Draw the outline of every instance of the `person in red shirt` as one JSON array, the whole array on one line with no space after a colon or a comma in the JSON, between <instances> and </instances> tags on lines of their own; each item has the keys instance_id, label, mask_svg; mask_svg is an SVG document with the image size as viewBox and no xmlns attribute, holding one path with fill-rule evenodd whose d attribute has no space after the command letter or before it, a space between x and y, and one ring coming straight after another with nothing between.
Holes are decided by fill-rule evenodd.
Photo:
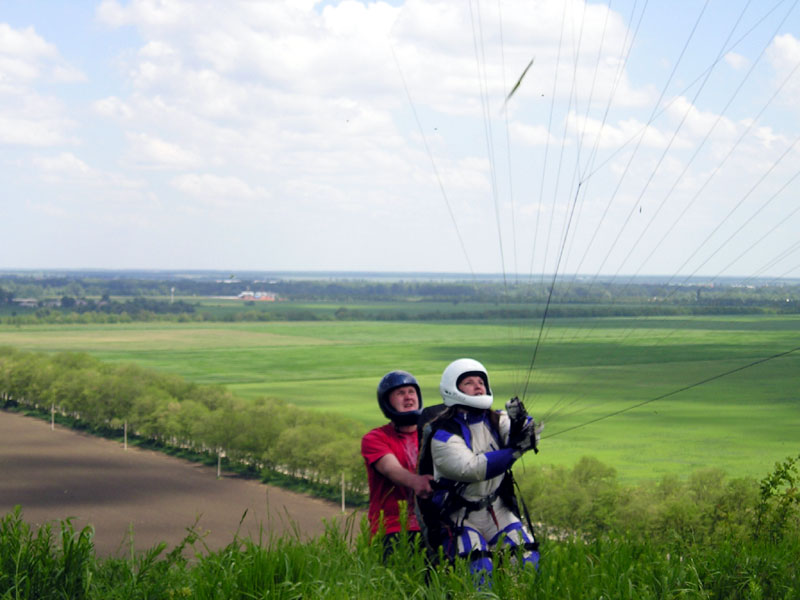
<instances>
[{"instance_id":1,"label":"person in red shirt","mask_svg":"<svg viewBox=\"0 0 800 600\"><path fill-rule=\"evenodd\" d=\"M367 433L362 439L361 449L366 465L369 488L369 502L368 517L372 536L382 528L385 533L385 557L390 553L399 535L403 533L400 517L399 501L405 501L407 513L406 522L407 532L412 538L418 536L420 528L414 513L414 494L427 498L433 492L430 485L431 475L417 475L416 470L419 445L417 431L417 424L423 404L419 384L412 374L404 371L391 371L382 378L376 391L379 407L390 422Z\"/></svg>"}]
</instances>

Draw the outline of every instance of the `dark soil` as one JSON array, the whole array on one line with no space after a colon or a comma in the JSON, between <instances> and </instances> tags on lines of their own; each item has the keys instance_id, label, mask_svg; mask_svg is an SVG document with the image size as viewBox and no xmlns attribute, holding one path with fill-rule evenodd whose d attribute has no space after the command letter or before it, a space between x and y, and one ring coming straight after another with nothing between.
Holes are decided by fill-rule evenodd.
<instances>
[{"instance_id":1,"label":"dark soil","mask_svg":"<svg viewBox=\"0 0 800 600\"><path fill-rule=\"evenodd\" d=\"M38 525L54 521L55 532L60 531L59 521L71 517L77 530L89 524L93 527L96 552L101 556L128 556L132 545L136 552L147 550L163 540L170 550L183 539L192 527L206 534L195 547L199 550L204 542L212 551L227 546L236 534L266 541L271 536L298 535L303 539L319 535L324 529L323 519L342 517L341 507L332 503L231 475L216 479L216 469L151 451L130 447L125 451L123 444L55 426L52 431L48 422L0 410L0 517L21 505L24 521Z\"/></svg>"}]
</instances>

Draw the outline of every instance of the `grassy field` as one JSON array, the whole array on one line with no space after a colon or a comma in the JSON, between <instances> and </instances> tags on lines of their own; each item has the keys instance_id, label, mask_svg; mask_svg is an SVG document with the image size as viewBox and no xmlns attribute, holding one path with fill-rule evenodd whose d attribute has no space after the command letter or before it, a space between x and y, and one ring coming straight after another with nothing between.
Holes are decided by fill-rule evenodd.
<instances>
[{"instance_id":1,"label":"grassy field","mask_svg":"<svg viewBox=\"0 0 800 600\"><path fill-rule=\"evenodd\" d=\"M379 322L157 323L0 327L0 344L35 351L84 351L110 362L130 362L179 374L197 382L222 384L244 398L280 397L296 405L345 414L364 423L364 429L384 422L373 399L375 387L382 373L399 367L418 376L427 404L438 403L438 379L445 364L463 355L478 358L489 368L498 408L512 394L524 394L529 411L547 423L541 453L527 460L571 466L582 455L592 455L617 469L622 480L635 481L715 465L734 475L763 476L776 461L798 452L797 432L800 425L800 401L797 394L800 351L691 387L695 384L800 346L800 317L753 317L551 319L542 335L532 372L527 375L539 334L538 323L480 322ZM640 404L644 405L619 415L603 418Z\"/></svg>"}]
</instances>

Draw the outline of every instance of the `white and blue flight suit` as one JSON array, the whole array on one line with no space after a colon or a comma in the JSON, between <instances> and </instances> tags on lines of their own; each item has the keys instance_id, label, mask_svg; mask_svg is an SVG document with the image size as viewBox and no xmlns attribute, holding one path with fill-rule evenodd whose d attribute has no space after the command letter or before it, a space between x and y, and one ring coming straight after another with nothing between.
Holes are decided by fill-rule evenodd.
<instances>
[{"instance_id":1,"label":"white and blue flight suit","mask_svg":"<svg viewBox=\"0 0 800 600\"><path fill-rule=\"evenodd\" d=\"M510 426L508 414L503 410L494 415L498 431L493 426L490 411L455 407L455 415L442 426L436 427L431 442L431 454L435 479L442 488L434 494L433 501L456 507L448 516L453 528L450 536L444 541L444 551L451 558L457 556L470 558L470 572L490 575L492 570L492 551L500 541L512 548L522 548L522 562L538 567L539 555L534 538L517 516L498 494L507 471L519 454L512 448L507 448ZM445 500L448 493L458 495L455 499Z\"/></svg>"}]
</instances>

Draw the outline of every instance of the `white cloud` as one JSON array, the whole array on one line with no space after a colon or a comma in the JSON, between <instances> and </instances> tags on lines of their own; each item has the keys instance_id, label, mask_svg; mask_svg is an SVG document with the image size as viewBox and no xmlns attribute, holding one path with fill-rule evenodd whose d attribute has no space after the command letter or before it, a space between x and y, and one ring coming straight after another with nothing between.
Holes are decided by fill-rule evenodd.
<instances>
[{"instance_id":1,"label":"white cloud","mask_svg":"<svg viewBox=\"0 0 800 600\"><path fill-rule=\"evenodd\" d=\"M777 70L786 71L795 67L800 61L800 40L792 34L777 35L768 50L768 55L773 65Z\"/></svg>"},{"instance_id":2,"label":"white cloud","mask_svg":"<svg viewBox=\"0 0 800 600\"><path fill-rule=\"evenodd\" d=\"M7 87L11 83L17 84L21 82L27 82L35 79L39 76L40 72L39 66L34 62L27 60L23 57L12 55L0 55L0 83Z\"/></svg>"},{"instance_id":3,"label":"white cloud","mask_svg":"<svg viewBox=\"0 0 800 600\"><path fill-rule=\"evenodd\" d=\"M266 193L262 190L254 188L244 181L236 177L192 173L178 176L169 181L172 187L188 195L203 199L213 206L225 207L238 203L242 200L250 200L260 197L265 197Z\"/></svg>"},{"instance_id":4,"label":"white cloud","mask_svg":"<svg viewBox=\"0 0 800 600\"><path fill-rule=\"evenodd\" d=\"M549 133L544 125L531 125L516 121L512 123L510 128L515 142L531 146L543 146L555 141L555 136Z\"/></svg>"},{"instance_id":5,"label":"white cloud","mask_svg":"<svg viewBox=\"0 0 800 600\"><path fill-rule=\"evenodd\" d=\"M14 116L9 117L0 115L0 144L5 144L38 147L58 145L67 141L65 134L65 123L63 119L43 117L37 119Z\"/></svg>"},{"instance_id":6,"label":"white cloud","mask_svg":"<svg viewBox=\"0 0 800 600\"><path fill-rule=\"evenodd\" d=\"M735 52L728 52L724 57L725 62L731 67L735 70L741 70L749 66L751 61L742 55Z\"/></svg>"},{"instance_id":7,"label":"white cloud","mask_svg":"<svg viewBox=\"0 0 800 600\"><path fill-rule=\"evenodd\" d=\"M711 132L716 140L732 140L737 133L737 126L728 119L715 113L707 111L701 111L683 96L673 99L666 110L677 124L682 122L681 133L699 141Z\"/></svg>"},{"instance_id":8,"label":"white cloud","mask_svg":"<svg viewBox=\"0 0 800 600\"><path fill-rule=\"evenodd\" d=\"M464 269L466 263L455 245L453 226L438 183L444 188L478 271L499 269L495 236L487 236L487 222L495 226L495 200L503 227L508 227L512 186L523 244L532 242L538 219L559 229L569 213L564 200L590 162L595 170L585 191L586 223L596 222L610 197L607 226L620 226L647 184L644 215L666 192L715 123L707 145L682 177L675 194L689 194L713 171L756 114L773 80L781 81L798 62L797 32L790 28L771 43L769 69L761 64L724 119L717 117L726 99L726 80L690 101L691 92L666 91L677 100L655 107L666 73L659 60L684 68L672 82L676 90L704 67L694 56L680 62L659 40L685 38L686 32L648 12L634 44L629 14L578 0L510 0L482 5L456 0L357 1L243 0L102 0L95 12L96 24L65 22L57 36L46 39L31 8L29 28L0 27L0 145L0 169L15 161L33 168L31 180L42 205L62 206L64 194L95 207L96 219L114 229L124 222L166 228L166 214L182 214L169 228L170 239L187 248L199 229L211 240L237 241L221 231L223 223L235 222L245 236L255 231L276 241L287 264L349 268ZM774 161L794 134L783 114L766 114L702 196L720 206L749 184L757 169ZM210 244L183 255L164 251L149 258L158 267L164 256L188 256L200 268L205 260L234 260L245 254ZM296 242L306 230L324 236L335 223L338 235L323 254ZM751 64L745 43L727 56L728 74ZM414 252L385 245L385 238L414 230ZM509 144L502 101L531 58L533 64L507 107ZM708 19L732 16L726 3L711 4ZM781 98L794 111L799 90L786 88ZM73 61L61 58L66 49L91 49ZM666 157L660 158L684 117L684 122ZM698 231L711 220L704 213L692 226ZM617 232L600 231L607 247ZM61 82L82 82L67 94ZM501 42L497 8L502 8L503 33ZM130 237L156 238L143 230ZM18 197L33 195L20 187Z\"/></svg>"},{"instance_id":9,"label":"white cloud","mask_svg":"<svg viewBox=\"0 0 800 600\"><path fill-rule=\"evenodd\" d=\"M69 212L68 208L61 204L50 201L36 203L35 208L38 214L55 219L62 219L69 216Z\"/></svg>"},{"instance_id":10,"label":"white cloud","mask_svg":"<svg viewBox=\"0 0 800 600\"><path fill-rule=\"evenodd\" d=\"M596 145L602 149L610 149L615 150L620 148L640 146L646 148L664 148L669 143L671 133L667 130L662 130L652 124L648 125L636 119L625 119L615 123L603 122L597 119L587 118L571 113L569 117L569 128L573 134L585 136L583 145L588 148ZM685 147L687 142L678 139L677 144Z\"/></svg>"},{"instance_id":11,"label":"white cloud","mask_svg":"<svg viewBox=\"0 0 800 600\"><path fill-rule=\"evenodd\" d=\"M25 61L35 67L35 62L41 59L54 59L58 57L58 53L55 47L38 35L33 27L29 27L19 30L14 29L6 23L0 23L0 56L15 58L21 61ZM36 70L32 71L24 70L23 76L37 75Z\"/></svg>"},{"instance_id":12,"label":"white cloud","mask_svg":"<svg viewBox=\"0 0 800 600\"><path fill-rule=\"evenodd\" d=\"M90 175L92 171L85 162L81 160L71 153L62 153L56 156L44 157L38 157L33 160L34 164L40 168L46 174L51 174L73 178L85 178Z\"/></svg>"},{"instance_id":13,"label":"white cloud","mask_svg":"<svg viewBox=\"0 0 800 600\"><path fill-rule=\"evenodd\" d=\"M113 96L93 102L92 107L95 112L100 115L106 117L115 117L123 120L131 118L134 113L130 106L119 98Z\"/></svg>"},{"instance_id":14,"label":"white cloud","mask_svg":"<svg viewBox=\"0 0 800 600\"><path fill-rule=\"evenodd\" d=\"M33 147L43 147L76 142L69 134L74 125L74 120L67 116L62 102L51 92L43 93L36 87L44 83L72 83L84 80L85 76L77 69L66 63L60 56L55 46L45 40L31 27L16 29L5 23L0 23L0 144Z\"/></svg>"},{"instance_id":15,"label":"white cloud","mask_svg":"<svg viewBox=\"0 0 800 600\"><path fill-rule=\"evenodd\" d=\"M82 71L71 65L65 64L62 64L53 66L51 74L53 80L58 83L79 83L87 81L87 76Z\"/></svg>"},{"instance_id":16,"label":"white cloud","mask_svg":"<svg viewBox=\"0 0 800 600\"><path fill-rule=\"evenodd\" d=\"M65 62L60 56L56 47L42 38L32 26L17 30L5 23L0 23L0 82L29 83L37 79L43 78L62 83L69 83L85 81L85 76L81 71Z\"/></svg>"},{"instance_id":17,"label":"white cloud","mask_svg":"<svg viewBox=\"0 0 800 600\"><path fill-rule=\"evenodd\" d=\"M194 153L184 149L179 145L145 133L128 133L126 136L130 145L129 154L135 162L144 166L156 168L190 168L196 166L203 161Z\"/></svg>"},{"instance_id":18,"label":"white cloud","mask_svg":"<svg viewBox=\"0 0 800 600\"><path fill-rule=\"evenodd\" d=\"M127 193L132 190L138 190L143 187L142 183L117 173L111 173L92 167L84 160L70 152L63 152L55 155L36 155L31 158L30 163L35 168L35 176L50 184L65 185L75 188L82 186L88 186L94 188L103 188L111 192L122 192ZM92 197L86 198L86 202L92 203L96 201L93 191Z\"/></svg>"},{"instance_id":19,"label":"white cloud","mask_svg":"<svg viewBox=\"0 0 800 600\"><path fill-rule=\"evenodd\" d=\"M783 98L788 98L783 103L796 110L798 107L797 98L800 94L800 79L798 69L800 62L800 39L796 36L788 33L783 35L776 36L768 49L767 54L770 62L775 71L777 85L784 86Z\"/></svg>"},{"instance_id":20,"label":"white cloud","mask_svg":"<svg viewBox=\"0 0 800 600\"><path fill-rule=\"evenodd\" d=\"M196 15L193 4L176 0L167 1L161 0L133 0L124 6L115 0L103 0L97 10L97 17L100 22L113 27L135 24L151 27L167 27L177 24L187 24L192 22Z\"/></svg>"}]
</instances>

